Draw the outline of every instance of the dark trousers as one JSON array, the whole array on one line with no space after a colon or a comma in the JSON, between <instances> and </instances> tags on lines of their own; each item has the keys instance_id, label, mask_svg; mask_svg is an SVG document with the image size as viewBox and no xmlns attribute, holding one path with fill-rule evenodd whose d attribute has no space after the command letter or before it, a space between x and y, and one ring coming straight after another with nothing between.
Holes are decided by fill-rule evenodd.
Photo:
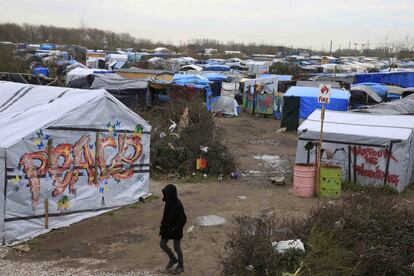
<instances>
[{"instance_id":1,"label":"dark trousers","mask_svg":"<svg viewBox=\"0 0 414 276\"><path fill-rule=\"evenodd\" d=\"M177 259L174 254L170 248L167 243L168 243L169 240L161 239L160 244L161 249L167 254L170 259L170 260L174 261L177 260ZM173 240L174 244L174 251L176 252L178 259L178 265L182 267L183 267L183 254L181 248L181 240Z\"/></svg>"}]
</instances>

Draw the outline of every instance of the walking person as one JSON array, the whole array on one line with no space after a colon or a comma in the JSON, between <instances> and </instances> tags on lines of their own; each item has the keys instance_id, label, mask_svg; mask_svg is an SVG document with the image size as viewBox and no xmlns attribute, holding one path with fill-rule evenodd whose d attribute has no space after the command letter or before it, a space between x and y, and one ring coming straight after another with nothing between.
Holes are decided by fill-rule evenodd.
<instances>
[{"instance_id":1,"label":"walking person","mask_svg":"<svg viewBox=\"0 0 414 276\"><path fill-rule=\"evenodd\" d=\"M183 228L186 223L186 215L182 204L177 195L177 188L172 184L168 184L162 190L163 196L163 200L165 203L163 215L160 228L160 237L161 235L160 245L161 249L167 254L170 260L166 267L166 271L170 269L176 264L178 264L174 271L175 273L179 273L184 272L183 255L181 248L181 240L183 237ZM177 258L167 244L169 240L173 240L174 250L177 255Z\"/></svg>"}]
</instances>

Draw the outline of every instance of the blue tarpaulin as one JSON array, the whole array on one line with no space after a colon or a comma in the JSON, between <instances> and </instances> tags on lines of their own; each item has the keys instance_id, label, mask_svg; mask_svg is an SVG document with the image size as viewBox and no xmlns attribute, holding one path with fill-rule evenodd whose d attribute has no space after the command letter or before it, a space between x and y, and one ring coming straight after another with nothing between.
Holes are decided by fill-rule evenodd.
<instances>
[{"instance_id":1,"label":"blue tarpaulin","mask_svg":"<svg viewBox=\"0 0 414 276\"><path fill-rule=\"evenodd\" d=\"M300 87L294 86L289 88L285 94L285 96L291 96L300 97L300 104L299 117L302 119L306 119L311 113L317 109L321 109L321 105L318 101L319 92L319 88L309 87ZM339 89L331 89L331 94L330 103L325 105L326 109L330 110L343 111L347 111L348 109L350 93L347 91Z\"/></svg>"},{"instance_id":2,"label":"blue tarpaulin","mask_svg":"<svg viewBox=\"0 0 414 276\"><path fill-rule=\"evenodd\" d=\"M210 83L208 79L198 75L184 74L175 74L173 78L173 83L177 85L194 87L204 89L206 93L206 102L207 110L210 111L211 109L210 98L213 93L212 92L209 83Z\"/></svg>"},{"instance_id":3,"label":"blue tarpaulin","mask_svg":"<svg viewBox=\"0 0 414 276\"><path fill-rule=\"evenodd\" d=\"M380 84L380 83L367 82L365 83L360 83L357 85L363 85L371 87L373 91L377 94L382 98L385 99L386 95L387 95L388 89L385 85Z\"/></svg>"},{"instance_id":4,"label":"blue tarpaulin","mask_svg":"<svg viewBox=\"0 0 414 276\"><path fill-rule=\"evenodd\" d=\"M41 67L37 67L33 69L33 74L36 76L41 74L42 75L48 77L49 75L49 69L47 68Z\"/></svg>"},{"instance_id":5,"label":"blue tarpaulin","mask_svg":"<svg viewBox=\"0 0 414 276\"><path fill-rule=\"evenodd\" d=\"M388 72L384 73L377 73L355 74L355 82L356 84L369 82L373 83L377 83L398 86L406 88L407 87L414 87L414 72Z\"/></svg>"},{"instance_id":6,"label":"blue tarpaulin","mask_svg":"<svg viewBox=\"0 0 414 276\"><path fill-rule=\"evenodd\" d=\"M224 65L220 65L216 64L218 65L208 65L204 67L204 70L207 71L230 71L231 68L228 66Z\"/></svg>"}]
</instances>

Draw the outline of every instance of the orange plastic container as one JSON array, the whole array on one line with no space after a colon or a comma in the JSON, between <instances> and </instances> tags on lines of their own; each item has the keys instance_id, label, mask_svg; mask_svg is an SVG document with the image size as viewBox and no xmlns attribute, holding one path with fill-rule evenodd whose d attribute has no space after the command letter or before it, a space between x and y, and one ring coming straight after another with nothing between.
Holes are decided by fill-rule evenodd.
<instances>
[{"instance_id":1,"label":"orange plastic container","mask_svg":"<svg viewBox=\"0 0 414 276\"><path fill-rule=\"evenodd\" d=\"M315 192L315 188L316 166L313 164L295 164L294 168L293 189L294 194L300 197L313 197Z\"/></svg>"}]
</instances>

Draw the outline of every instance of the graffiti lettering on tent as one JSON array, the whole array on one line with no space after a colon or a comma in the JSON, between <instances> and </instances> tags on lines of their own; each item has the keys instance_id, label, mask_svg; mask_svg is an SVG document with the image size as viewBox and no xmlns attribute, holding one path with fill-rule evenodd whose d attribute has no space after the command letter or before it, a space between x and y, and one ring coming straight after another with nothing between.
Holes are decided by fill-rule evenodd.
<instances>
[{"instance_id":1,"label":"graffiti lettering on tent","mask_svg":"<svg viewBox=\"0 0 414 276\"><path fill-rule=\"evenodd\" d=\"M40 192L40 178L50 176L53 182L54 188L51 195L54 197L61 196L67 187L70 193L75 194L76 190L75 186L79 178L81 171L86 172L88 179L88 184L93 187L97 187L105 180L112 178L118 182L124 180L131 178L134 174L134 163L142 156L143 148L141 141L141 133L135 132L129 135L122 133L118 133L117 138L109 137L100 137L97 144L96 153L98 154L96 165L90 135L84 135L75 144L63 143L49 149L45 149L41 151L26 153L22 155L19 164L19 168L22 168L26 177L29 181L28 185L32 195L32 205L34 209L39 202ZM105 153L109 148L116 152L115 156L109 160Z\"/></svg>"},{"instance_id":2,"label":"graffiti lettering on tent","mask_svg":"<svg viewBox=\"0 0 414 276\"><path fill-rule=\"evenodd\" d=\"M384 180L385 176L385 171L380 168L379 164L381 160L385 160L389 157L391 161L392 161L398 164L399 162L391 152L390 154L388 149L382 149L378 150L368 147L363 147L359 146L353 148L353 153L355 156L359 156L363 158L363 163L359 165L355 164L355 169L358 175L374 179ZM389 174L387 178L387 182L393 185L397 186L400 180L399 175Z\"/></svg>"}]
</instances>

